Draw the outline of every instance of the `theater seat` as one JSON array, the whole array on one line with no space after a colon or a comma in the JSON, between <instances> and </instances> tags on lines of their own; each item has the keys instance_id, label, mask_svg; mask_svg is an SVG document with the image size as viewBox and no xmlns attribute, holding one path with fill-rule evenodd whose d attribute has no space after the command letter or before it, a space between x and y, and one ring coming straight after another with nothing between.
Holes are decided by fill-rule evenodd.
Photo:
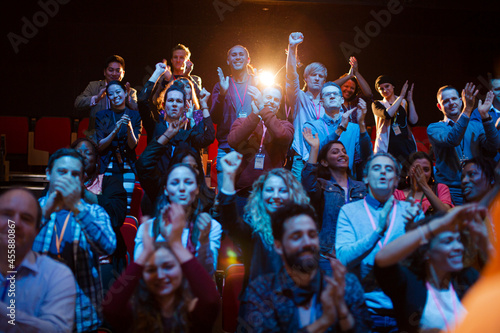
<instances>
[{"instance_id":1,"label":"theater seat","mask_svg":"<svg viewBox=\"0 0 500 333\"><path fill-rule=\"evenodd\" d=\"M226 269L225 280L222 295L222 329L227 332L235 332L237 327L237 321L240 303L239 299L239 295L242 289L244 274L244 264L233 264Z\"/></svg>"},{"instance_id":2,"label":"theater seat","mask_svg":"<svg viewBox=\"0 0 500 333\"><path fill-rule=\"evenodd\" d=\"M47 151L50 155L61 148L69 147L71 140L71 122L69 118L63 117L41 117L36 123L34 134L34 148L38 150Z\"/></svg>"},{"instance_id":3,"label":"theater seat","mask_svg":"<svg viewBox=\"0 0 500 333\"><path fill-rule=\"evenodd\" d=\"M135 238L137 233L138 227L138 221L134 216L127 215L124 222L120 229L122 235L126 245L127 251L128 262L132 262L134 258Z\"/></svg>"},{"instance_id":4,"label":"theater seat","mask_svg":"<svg viewBox=\"0 0 500 333\"><path fill-rule=\"evenodd\" d=\"M88 129L89 123L89 118L84 118L79 121L77 133L77 138L82 138L86 137L85 133L84 132Z\"/></svg>"},{"instance_id":5,"label":"theater seat","mask_svg":"<svg viewBox=\"0 0 500 333\"><path fill-rule=\"evenodd\" d=\"M27 154L28 150L28 134L29 130L28 119L27 117L18 117L0 116L0 135L2 134L6 135L6 150L7 154Z\"/></svg>"},{"instance_id":6,"label":"theater seat","mask_svg":"<svg viewBox=\"0 0 500 333\"><path fill-rule=\"evenodd\" d=\"M147 135L145 130L143 127L136 149L135 147L135 151L138 158L146 148L147 146Z\"/></svg>"}]
</instances>

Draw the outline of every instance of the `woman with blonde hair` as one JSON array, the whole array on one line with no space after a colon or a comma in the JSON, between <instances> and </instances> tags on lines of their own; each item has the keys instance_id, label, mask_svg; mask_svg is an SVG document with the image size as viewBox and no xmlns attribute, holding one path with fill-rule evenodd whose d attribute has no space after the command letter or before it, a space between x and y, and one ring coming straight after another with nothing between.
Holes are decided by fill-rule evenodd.
<instances>
[{"instance_id":1,"label":"woman with blonde hair","mask_svg":"<svg viewBox=\"0 0 500 333\"><path fill-rule=\"evenodd\" d=\"M283 169L273 169L263 174L254 182L251 194L244 208L244 212L239 214L236 204L236 193L234 183L238 168L241 162L242 155L236 152L230 152L221 161L223 173L223 181L219 201L220 221L224 230L241 249L245 271L243 286L243 291L249 281L262 274L277 272L282 266L281 258L274 251L274 239L272 235L271 214L284 204L288 202L293 202L299 204L309 204L309 198L303 188L290 171Z\"/></svg>"}]
</instances>

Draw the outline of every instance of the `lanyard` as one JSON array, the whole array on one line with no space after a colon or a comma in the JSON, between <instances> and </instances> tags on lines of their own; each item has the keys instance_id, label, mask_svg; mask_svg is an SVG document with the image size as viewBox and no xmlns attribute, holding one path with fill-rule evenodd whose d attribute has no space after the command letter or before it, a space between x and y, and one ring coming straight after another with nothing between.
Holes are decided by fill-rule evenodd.
<instances>
[{"instance_id":1,"label":"lanyard","mask_svg":"<svg viewBox=\"0 0 500 333\"><path fill-rule=\"evenodd\" d=\"M320 113L321 105L322 104L318 103L317 111L316 108L316 103L315 105L314 100L311 100L314 106L314 110L316 114L317 119L320 119Z\"/></svg>"},{"instance_id":2,"label":"lanyard","mask_svg":"<svg viewBox=\"0 0 500 333\"><path fill-rule=\"evenodd\" d=\"M397 209L396 200L394 200L393 207L393 212L389 228L387 234L386 234L384 243L382 243L379 239L378 243L381 249L388 243L394 225L396 214ZM374 230L376 230L376 226L372 215L369 209L365 197L364 202L364 206L370 221Z\"/></svg>"},{"instance_id":3,"label":"lanyard","mask_svg":"<svg viewBox=\"0 0 500 333\"><path fill-rule=\"evenodd\" d=\"M267 128L264 123L265 122L262 122L263 128L263 132L259 148L259 154L261 153L262 149L265 136L267 129Z\"/></svg>"},{"instance_id":4,"label":"lanyard","mask_svg":"<svg viewBox=\"0 0 500 333\"><path fill-rule=\"evenodd\" d=\"M58 258L61 258L60 252L60 248L63 238L69 219L71 212L69 212L65 220L61 233L59 238L58 239L57 232L57 227L55 223L54 225L56 241L56 246Z\"/></svg>"},{"instance_id":5,"label":"lanyard","mask_svg":"<svg viewBox=\"0 0 500 333\"><path fill-rule=\"evenodd\" d=\"M238 90L234 80L231 76L231 80L232 82L237 95L240 101L241 107L241 109L243 109L244 103L246 96L248 85L248 78L247 80L245 88L245 92L244 93L243 98L242 100Z\"/></svg>"},{"instance_id":6,"label":"lanyard","mask_svg":"<svg viewBox=\"0 0 500 333\"><path fill-rule=\"evenodd\" d=\"M448 332L452 331L451 330L446 317L438 299L434 291L428 281L426 284L427 289L431 295L445 323ZM457 323L458 314L457 313L455 297L454 296L456 293L454 289L453 284L450 283L451 287L452 288L450 288L452 301L454 314L455 318L455 323Z\"/></svg>"}]
</instances>

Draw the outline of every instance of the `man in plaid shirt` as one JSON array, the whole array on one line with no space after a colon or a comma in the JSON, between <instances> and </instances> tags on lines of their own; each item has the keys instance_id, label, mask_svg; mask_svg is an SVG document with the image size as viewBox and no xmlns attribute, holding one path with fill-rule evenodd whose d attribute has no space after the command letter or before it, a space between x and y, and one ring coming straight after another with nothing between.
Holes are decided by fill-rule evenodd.
<instances>
[{"instance_id":1,"label":"man in plaid shirt","mask_svg":"<svg viewBox=\"0 0 500 333\"><path fill-rule=\"evenodd\" d=\"M77 289L75 323L74 332L92 332L97 330L102 320L101 301L103 297L100 273L99 256L112 254L116 246L116 237L112 229L109 216L100 205L86 203L82 198L82 183L84 168L84 159L75 150L63 148L55 152L50 158L46 172L49 183L49 190L46 196L39 199L42 210L42 227L34 242L33 250L40 253L47 254L69 266L75 276Z\"/></svg>"}]
</instances>

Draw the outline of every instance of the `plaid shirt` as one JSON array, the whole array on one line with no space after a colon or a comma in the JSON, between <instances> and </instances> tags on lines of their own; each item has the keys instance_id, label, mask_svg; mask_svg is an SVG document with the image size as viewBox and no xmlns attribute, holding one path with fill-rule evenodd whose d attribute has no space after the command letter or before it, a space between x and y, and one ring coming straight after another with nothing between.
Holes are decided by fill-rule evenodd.
<instances>
[{"instance_id":1,"label":"plaid shirt","mask_svg":"<svg viewBox=\"0 0 500 333\"><path fill-rule=\"evenodd\" d=\"M95 204L91 205L81 201L85 208L76 216L71 216L69 225L73 239L74 267L70 267L75 275L77 286L75 325L77 332L82 332L95 330L100 326L102 319L101 302L103 298L100 272L99 255L108 255L113 253L116 247L116 236L112 229L109 216L101 206ZM52 242L56 213L52 213L49 220L42 220L43 226L36 238L33 245L33 251L44 254L48 253ZM43 208L46 203L47 197L39 198L39 203Z\"/></svg>"},{"instance_id":2,"label":"plaid shirt","mask_svg":"<svg viewBox=\"0 0 500 333\"><path fill-rule=\"evenodd\" d=\"M292 290L297 287L283 266L278 273L272 273L261 275L249 283L241 303L238 321L238 332L266 333L271 332L304 333L308 332L307 328L300 325L298 310L292 299ZM345 274L345 292L344 299L355 321L355 327L348 332L355 333L362 333L369 332L372 324L370 314L366 306L362 288L358 279L352 274ZM320 290L315 296L314 307L317 319L322 315L321 294L327 283L322 273L322 282ZM341 331L338 321L325 332L332 333Z\"/></svg>"}]
</instances>

